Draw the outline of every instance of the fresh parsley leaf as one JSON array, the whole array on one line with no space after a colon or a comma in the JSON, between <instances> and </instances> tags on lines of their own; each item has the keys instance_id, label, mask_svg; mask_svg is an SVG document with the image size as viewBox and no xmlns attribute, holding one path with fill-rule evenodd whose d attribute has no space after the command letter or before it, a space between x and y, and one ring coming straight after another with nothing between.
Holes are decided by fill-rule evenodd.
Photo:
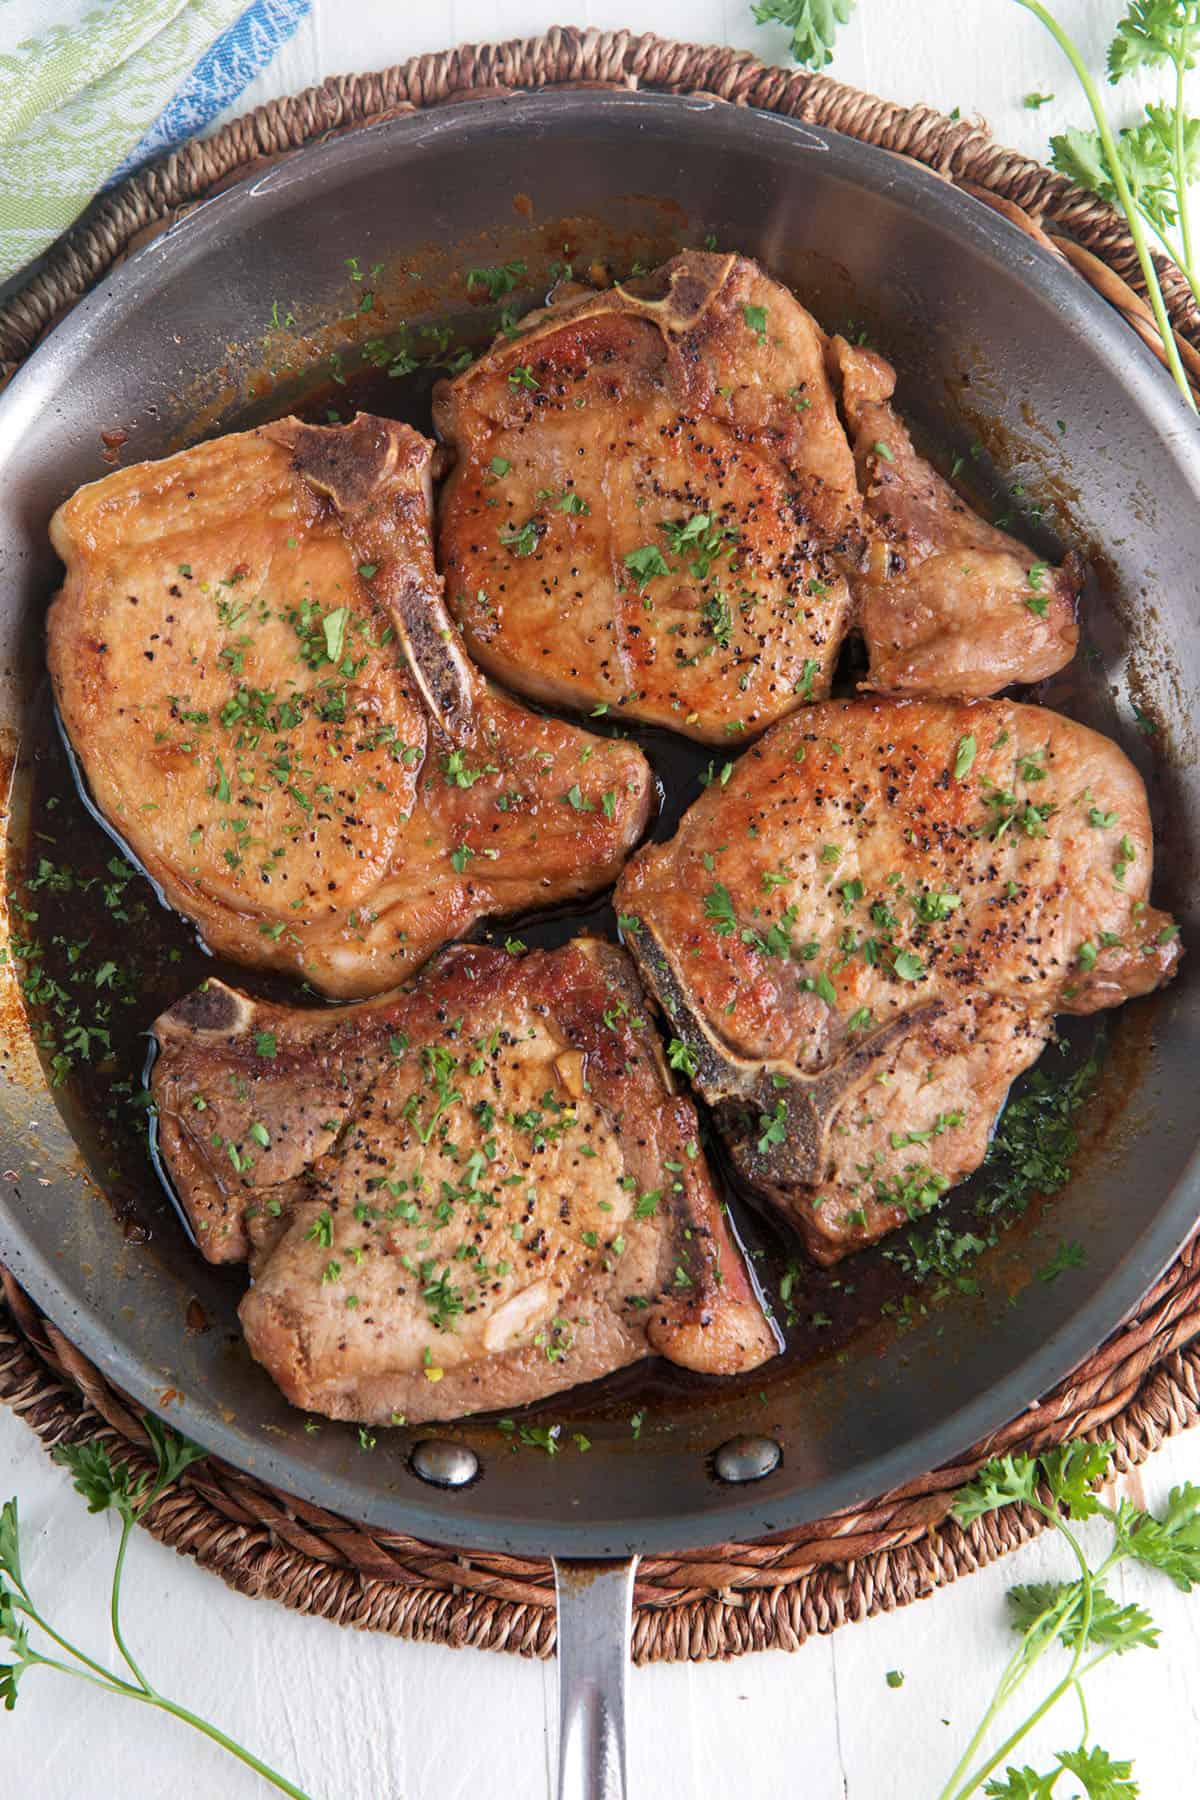
<instances>
[{"instance_id":1,"label":"fresh parsley leaf","mask_svg":"<svg viewBox=\"0 0 1200 1800\"><path fill-rule=\"evenodd\" d=\"M1193 0L1129 0L1126 13L1118 24L1108 54L1109 79L1114 83L1138 69L1178 61L1184 70L1193 68L1200 43L1200 10Z\"/></svg>"},{"instance_id":2,"label":"fresh parsley leaf","mask_svg":"<svg viewBox=\"0 0 1200 1800\"><path fill-rule=\"evenodd\" d=\"M854 0L761 0L753 8L755 20L760 23L778 23L791 31L790 53L796 62L814 69L824 68L832 61L833 46L839 27L848 21L854 9Z\"/></svg>"},{"instance_id":3,"label":"fresh parsley leaf","mask_svg":"<svg viewBox=\"0 0 1200 1800\"><path fill-rule=\"evenodd\" d=\"M87 1503L89 1512L98 1513L112 1508L128 1519L133 1519L145 1490L145 1482L135 1484L131 1469L127 1463L114 1464L103 1446L92 1441L75 1444L59 1444L53 1452L53 1459L71 1472L75 1487Z\"/></svg>"},{"instance_id":4,"label":"fresh parsley leaf","mask_svg":"<svg viewBox=\"0 0 1200 1800\"><path fill-rule=\"evenodd\" d=\"M1200 1583L1200 1487L1189 1483L1171 1490L1164 1513L1160 1518L1147 1513L1134 1514L1131 1509L1121 1516L1119 1540L1122 1549L1136 1560L1160 1571L1185 1592Z\"/></svg>"},{"instance_id":5,"label":"fresh parsley leaf","mask_svg":"<svg viewBox=\"0 0 1200 1800\"><path fill-rule=\"evenodd\" d=\"M1043 1453L1039 1459L1041 1469L1054 1499L1072 1520L1080 1520L1091 1516L1099 1510L1099 1503L1091 1488L1106 1477L1114 1447L1110 1441L1093 1444L1077 1440L1056 1447Z\"/></svg>"},{"instance_id":6,"label":"fresh parsley leaf","mask_svg":"<svg viewBox=\"0 0 1200 1800\"><path fill-rule=\"evenodd\" d=\"M1036 1628L1049 1628L1066 1647L1074 1649L1082 1632L1084 1588L1081 1580L1067 1582L1026 1584L1013 1587L1006 1596L1013 1630L1023 1636ZM1135 1604L1120 1605L1102 1586L1092 1585L1092 1615L1087 1642L1095 1648L1112 1648L1117 1655L1139 1646L1156 1647L1160 1633L1147 1611Z\"/></svg>"},{"instance_id":7,"label":"fresh parsley leaf","mask_svg":"<svg viewBox=\"0 0 1200 1800\"><path fill-rule=\"evenodd\" d=\"M1076 1776L1082 1783L1089 1800L1135 1800L1141 1791L1138 1784L1130 1779L1133 1765L1128 1761L1114 1761L1107 1751L1096 1745L1090 1748L1058 1753L1057 1759L1062 1769Z\"/></svg>"},{"instance_id":8,"label":"fresh parsley leaf","mask_svg":"<svg viewBox=\"0 0 1200 1800\"><path fill-rule=\"evenodd\" d=\"M17 1500L11 1499L0 1508L0 1573L5 1574L19 1586L23 1585L19 1549L19 1521Z\"/></svg>"},{"instance_id":9,"label":"fresh parsley leaf","mask_svg":"<svg viewBox=\"0 0 1200 1800\"><path fill-rule=\"evenodd\" d=\"M143 1417L143 1423L151 1442L158 1466L157 1475L152 1492L154 1496L175 1483L190 1465L208 1454L203 1448L166 1425L152 1415L146 1413Z\"/></svg>"},{"instance_id":10,"label":"fresh parsley leaf","mask_svg":"<svg viewBox=\"0 0 1200 1800\"><path fill-rule=\"evenodd\" d=\"M1036 1499L1038 1478L1037 1459L1020 1453L990 1460L979 1471L973 1480L960 1489L951 1509L961 1525L969 1525L978 1519L1011 1503L1031 1503Z\"/></svg>"},{"instance_id":11,"label":"fresh parsley leaf","mask_svg":"<svg viewBox=\"0 0 1200 1800\"><path fill-rule=\"evenodd\" d=\"M1040 1775L1027 1765L1021 1769L1010 1766L1005 1770L1005 1780L993 1779L984 1784L983 1792L989 1800L1053 1800L1053 1787L1062 1769L1055 1769L1047 1775Z\"/></svg>"}]
</instances>

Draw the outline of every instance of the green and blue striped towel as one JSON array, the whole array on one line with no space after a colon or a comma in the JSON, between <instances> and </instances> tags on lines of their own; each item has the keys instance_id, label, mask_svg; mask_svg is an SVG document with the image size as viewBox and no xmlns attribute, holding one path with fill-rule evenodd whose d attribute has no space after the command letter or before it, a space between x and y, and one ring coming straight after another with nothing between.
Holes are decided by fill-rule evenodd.
<instances>
[{"instance_id":1,"label":"green and blue striped towel","mask_svg":"<svg viewBox=\"0 0 1200 1800\"><path fill-rule=\"evenodd\" d=\"M0 280L33 259L76 219L96 193L120 172L200 131L249 84L310 9L308 0L117 0L0 0Z\"/></svg>"}]
</instances>

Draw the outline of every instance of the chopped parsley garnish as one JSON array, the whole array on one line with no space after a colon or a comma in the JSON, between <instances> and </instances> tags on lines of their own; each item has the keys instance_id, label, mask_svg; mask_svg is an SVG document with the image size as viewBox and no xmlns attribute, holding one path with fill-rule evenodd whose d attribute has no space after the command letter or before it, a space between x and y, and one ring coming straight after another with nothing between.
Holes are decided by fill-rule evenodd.
<instances>
[{"instance_id":1,"label":"chopped parsley garnish","mask_svg":"<svg viewBox=\"0 0 1200 1800\"><path fill-rule=\"evenodd\" d=\"M624 554L624 565L634 577L639 589L643 588L653 579L671 574L670 568L657 545L649 544Z\"/></svg>"},{"instance_id":2,"label":"chopped parsley garnish","mask_svg":"<svg viewBox=\"0 0 1200 1800\"><path fill-rule=\"evenodd\" d=\"M706 598L701 609L701 619L720 648L726 649L730 647L733 622L730 606L724 595L718 591Z\"/></svg>"},{"instance_id":3,"label":"chopped parsley garnish","mask_svg":"<svg viewBox=\"0 0 1200 1800\"><path fill-rule=\"evenodd\" d=\"M704 897L704 916L712 922L718 935L727 936L735 930L736 922L732 900L728 888L717 882Z\"/></svg>"},{"instance_id":4,"label":"chopped parsley garnish","mask_svg":"<svg viewBox=\"0 0 1200 1800\"><path fill-rule=\"evenodd\" d=\"M767 334L768 312L766 307L760 305L747 304L743 305L743 315L746 325L755 335L760 345L765 345Z\"/></svg>"},{"instance_id":5,"label":"chopped parsley garnish","mask_svg":"<svg viewBox=\"0 0 1200 1800\"><path fill-rule=\"evenodd\" d=\"M977 748L976 738L972 733L960 738L957 745L954 766L954 775L956 780L963 780L969 773L975 760Z\"/></svg>"},{"instance_id":6,"label":"chopped parsley garnish","mask_svg":"<svg viewBox=\"0 0 1200 1800\"><path fill-rule=\"evenodd\" d=\"M690 557L688 564L689 572L698 580L706 580L713 562L724 554L732 555L736 541L731 533L716 523L710 513L696 513L685 519L674 521L661 521L658 528L666 537L670 553L680 557Z\"/></svg>"},{"instance_id":7,"label":"chopped parsley garnish","mask_svg":"<svg viewBox=\"0 0 1200 1800\"><path fill-rule=\"evenodd\" d=\"M501 527L498 534L498 540L501 545L511 550L516 557L527 557L534 553L545 528L539 521L530 517L520 526L506 525Z\"/></svg>"},{"instance_id":8,"label":"chopped parsley garnish","mask_svg":"<svg viewBox=\"0 0 1200 1800\"><path fill-rule=\"evenodd\" d=\"M801 675L794 687L794 691L797 696L806 701L811 701L813 697L813 686L814 680L819 671L820 664L814 659L809 658L804 661Z\"/></svg>"},{"instance_id":9,"label":"chopped parsley garnish","mask_svg":"<svg viewBox=\"0 0 1200 1800\"><path fill-rule=\"evenodd\" d=\"M464 752L457 748L448 753L443 765L443 772L448 785L468 790L485 775L498 772L496 765L486 765L478 769L471 769L466 766Z\"/></svg>"},{"instance_id":10,"label":"chopped parsley garnish","mask_svg":"<svg viewBox=\"0 0 1200 1800\"><path fill-rule=\"evenodd\" d=\"M758 1121L760 1135L757 1141L758 1154L767 1154L773 1146L784 1142L786 1138L787 1122L787 1112L786 1103L782 1098L777 1101L771 1115L760 1114Z\"/></svg>"},{"instance_id":11,"label":"chopped parsley garnish","mask_svg":"<svg viewBox=\"0 0 1200 1800\"><path fill-rule=\"evenodd\" d=\"M515 260L501 265L473 268L468 271L466 284L469 292L485 287L490 299L494 301L515 289L521 276L528 272L525 261Z\"/></svg>"}]
</instances>

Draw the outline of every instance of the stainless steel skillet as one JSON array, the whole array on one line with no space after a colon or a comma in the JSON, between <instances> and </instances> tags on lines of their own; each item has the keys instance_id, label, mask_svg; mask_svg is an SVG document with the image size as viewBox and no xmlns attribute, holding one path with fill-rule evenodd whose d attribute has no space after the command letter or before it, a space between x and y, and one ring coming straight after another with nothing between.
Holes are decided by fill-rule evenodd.
<instances>
[{"instance_id":1,"label":"stainless steel skillet","mask_svg":"<svg viewBox=\"0 0 1200 1800\"><path fill-rule=\"evenodd\" d=\"M833 325L855 318L901 367L903 405L966 456L979 433L1000 451L1006 475L1086 548L1103 575L1087 595L1087 646L1071 676L1043 697L1120 738L1150 778L1162 841L1157 892L1193 936L1200 796L1194 732L1200 669L1200 431L1153 360L1097 298L1012 228L926 171L838 136L701 98L581 93L523 96L392 121L307 151L206 204L115 272L54 332L0 398L1 729L25 743L39 679L42 613L56 577L45 521L70 489L107 471L101 431L126 433L125 458L155 456L270 405L263 390L302 384L306 362L350 353L331 320L347 312L347 261L372 269L383 307L430 321L464 305L462 270L516 256L543 268L566 240L627 267L708 235L760 258ZM619 1792L619 1697L604 1700L587 1655L621 1654L629 1575L582 1570L568 1559L620 1558L776 1531L866 1498L942 1461L1043 1393L1119 1322L1190 1230L1200 1208L1195 1071L1200 1064L1200 995L1189 963L1171 991L1119 1020L1103 1131L1048 1217L1052 1232L1087 1245L1086 1266L1054 1284L1026 1283L1012 1306L1014 1272L1029 1246L984 1261L980 1295L953 1297L896 1339L889 1324L864 1325L838 1358L794 1359L752 1385L646 1389L640 1435L602 1390L572 1397L554 1415L592 1440L588 1455L515 1454L491 1425L449 1430L443 1472L473 1454L480 1473L460 1489L430 1486L407 1433L388 1434L365 1456L353 1431L327 1428L315 1439L228 1338L238 1286L199 1263L146 1183L150 1242L129 1242L90 1169L88 1120L49 1088L8 1004L10 1078L0 1094L0 1183L0 1255L37 1302L115 1382L152 1408L174 1389L173 1420L230 1462L338 1512L445 1543L559 1557L570 1792ZM758 1480L720 1481L714 1452L746 1433L781 1445L779 1463ZM184 1314L196 1299L218 1329L188 1336ZM18 764L13 835L20 838L29 770ZM1152 741L1133 728L1132 699L1160 722Z\"/></svg>"}]
</instances>

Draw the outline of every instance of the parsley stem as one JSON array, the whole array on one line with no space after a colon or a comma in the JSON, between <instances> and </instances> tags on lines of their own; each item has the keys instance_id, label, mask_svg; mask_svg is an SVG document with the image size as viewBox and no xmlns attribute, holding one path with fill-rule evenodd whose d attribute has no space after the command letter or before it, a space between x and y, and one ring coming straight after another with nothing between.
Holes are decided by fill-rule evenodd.
<instances>
[{"instance_id":1,"label":"parsley stem","mask_svg":"<svg viewBox=\"0 0 1200 1800\"><path fill-rule=\"evenodd\" d=\"M119 1618L119 1599L126 1553L135 1518L133 1511L127 1511L122 1516L122 1532L115 1564L111 1590L110 1613L112 1634L122 1657L143 1691L148 1694L152 1691L144 1675L125 1644Z\"/></svg>"},{"instance_id":2,"label":"parsley stem","mask_svg":"<svg viewBox=\"0 0 1200 1800\"><path fill-rule=\"evenodd\" d=\"M166 1712L204 1735L257 1774L265 1781L294 1800L311 1800L304 1791L264 1763L246 1748L188 1709L150 1690L144 1695L133 1693L133 1697Z\"/></svg>"},{"instance_id":3,"label":"parsley stem","mask_svg":"<svg viewBox=\"0 0 1200 1800\"><path fill-rule=\"evenodd\" d=\"M1080 82L1096 125L1112 181L1134 243L1150 303L1158 327L1169 368L1186 402L1195 413L1198 409L1182 363L1139 212L1130 190L1102 101L1086 65L1075 43L1039 0L1015 0L1017 4L1037 17L1049 31L1072 66Z\"/></svg>"},{"instance_id":4,"label":"parsley stem","mask_svg":"<svg viewBox=\"0 0 1200 1800\"><path fill-rule=\"evenodd\" d=\"M45 1656L37 1652L31 1652L28 1659L29 1665L51 1669L73 1678L82 1680L108 1692L132 1699L145 1699L139 1690L103 1669L95 1675L55 1658ZM100 1667L85 1657L80 1658L94 1668ZM78 1655L73 1646L65 1645L72 1655ZM52 1631L50 1636L63 1643Z\"/></svg>"},{"instance_id":5,"label":"parsley stem","mask_svg":"<svg viewBox=\"0 0 1200 1800\"><path fill-rule=\"evenodd\" d=\"M99 1678L106 1684L113 1686L120 1692L135 1696L138 1690L96 1661L52 1628L29 1601L28 1596L23 1589L20 1609L44 1634L69 1655L95 1673L87 1679ZM69 1674L82 1675L82 1670L77 1670L51 1659L38 1656L39 1661L60 1669Z\"/></svg>"},{"instance_id":6,"label":"parsley stem","mask_svg":"<svg viewBox=\"0 0 1200 1800\"><path fill-rule=\"evenodd\" d=\"M190 1726L215 1743L292 1800L311 1800L305 1792L265 1764L251 1752L221 1731L176 1702L170 1701L149 1688L139 1689L101 1669L97 1675L34 1651L29 1658L30 1665L48 1668L165 1712ZM60 1639L39 1618L36 1622L73 1655L77 1655L92 1668L100 1667Z\"/></svg>"},{"instance_id":7,"label":"parsley stem","mask_svg":"<svg viewBox=\"0 0 1200 1800\"><path fill-rule=\"evenodd\" d=\"M981 1765L951 1796L951 1800L969 1800L987 1778L1011 1753L1016 1746L1077 1682L1079 1666L1088 1642L1092 1619L1095 1580L1079 1542L1057 1509L1035 1498L1031 1503L1067 1540L1079 1564L1083 1605L1083 1615L1067 1671L1034 1712L1015 1729L985 1764ZM1030 1660L1030 1667L1053 1639L1048 1637ZM1102 1658L1096 1658L1090 1668ZM957 1769L951 1781L957 1778Z\"/></svg>"},{"instance_id":8,"label":"parsley stem","mask_svg":"<svg viewBox=\"0 0 1200 1800\"><path fill-rule=\"evenodd\" d=\"M1090 1735L1090 1722L1086 1700L1080 1676L1077 1674L1073 1684L1080 1709L1081 1717L1081 1727L1080 1748L1085 1747L1087 1740Z\"/></svg>"},{"instance_id":9,"label":"parsley stem","mask_svg":"<svg viewBox=\"0 0 1200 1800\"><path fill-rule=\"evenodd\" d=\"M959 1791L957 1784L967 1775L972 1759L980 1747L993 1723L1034 1668L1042 1655L1054 1638L1054 1632L1040 1637L1043 1625L1054 1613L1062 1611L1056 1630L1070 1617L1075 1602L1063 1610L1060 1602L1054 1602L1043 1610L1024 1632L1018 1645L1001 1675L990 1703L937 1799L954 1800ZM1031 1651L1030 1645L1038 1645Z\"/></svg>"},{"instance_id":10,"label":"parsley stem","mask_svg":"<svg viewBox=\"0 0 1200 1800\"><path fill-rule=\"evenodd\" d=\"M1189 204L1189 191L1185 142L1184 80L1186 63L1186 49L1178 41L1174 58L1176 73L1176 91L1174 125L1174 174L1177 210L1182 244L1182 259L1177 259L1195 294L1197 283L1193 270Z\"/></svg>"}]
</instances>

